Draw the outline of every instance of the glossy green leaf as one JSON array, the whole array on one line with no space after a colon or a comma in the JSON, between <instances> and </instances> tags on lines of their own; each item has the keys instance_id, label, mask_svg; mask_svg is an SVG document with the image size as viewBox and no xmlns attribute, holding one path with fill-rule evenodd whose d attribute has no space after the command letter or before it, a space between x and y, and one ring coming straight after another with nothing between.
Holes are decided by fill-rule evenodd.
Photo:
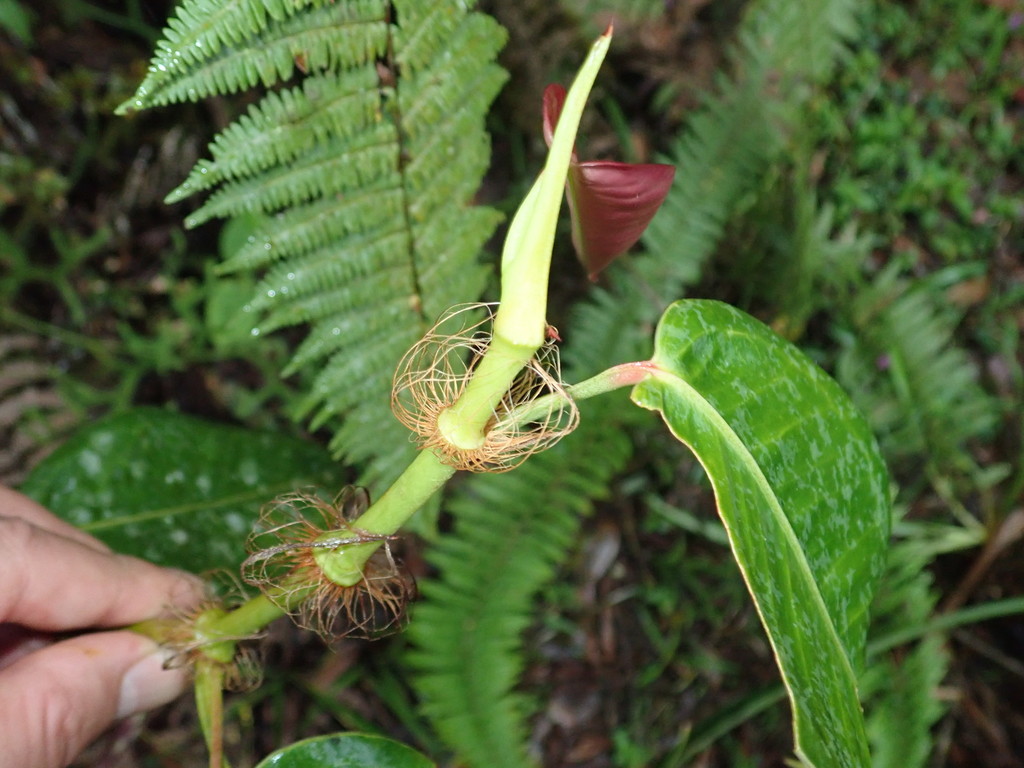
<instances>
[{"instance_id":1,"label":"glossy green leaf","mask_svg":"<svg viewBox=\"0 0 1024 768\"><path fill-rule=\"evenodd\" d=\"M299 741L275 752L258 764L257 768L434 768L435 764L422 754L403 744L386 738L354 733L342 733Z\"/></svg>"},{"instance_id":2,"label":"glossy green leaf","mask_svg":"<svg viewBox=\"0 0 1024 768\"><path fill-rule=\"evenodd\" d=\"M680 301L670 307L659 323L655 344L656 373L633 389L635 403L660 412L673 434L693 450L708 474L736 558L772 643L793 707L797 751L805 761L820 768L869 765L869 758L854 676L863 656L869 605L884 562L890 515L888 476L869 428L840 388L796 348L741 311L714 301Z\"/></svg>"},{"instance_id":3,"label":"glossy green leaf","mask_svg":"<svg viewBox=\"0 0 1024 768\"><path fill-rule=\"evenodd\" d=\"M138 408L100 421L84 429L39 465L25 482L21 490L64 518L101 539L117 551L132 554L157 563L200 572L221 568L235 570L245 557L244 542L262 505L274 497L303 486L325 486L330 494L343 483L337 466L324 449L289 437L214 423L155 408Z\"/></svg>"}]
</instances>

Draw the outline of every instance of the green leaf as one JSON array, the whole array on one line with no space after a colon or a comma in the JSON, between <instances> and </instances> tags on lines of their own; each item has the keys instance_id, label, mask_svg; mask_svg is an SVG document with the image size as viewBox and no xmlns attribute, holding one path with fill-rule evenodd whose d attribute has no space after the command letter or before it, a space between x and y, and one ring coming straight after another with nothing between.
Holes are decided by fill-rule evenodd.
<instances>
[{"instance_id":1,"label":"green leaf","mask_svg":"<svg viewBox=\"0 0 1024 768\"><path fill-rule=\"evenodd\" d=\"M303 740L276 751L260 762L256 768L434 768L435 764L422 754L401 743L381 737L350 733L342 733Z\"/></svg>"},{"instance_id":2,"label":"green leaf","mask_svg":"<svg viewBox=\"0 0 1024 768\"><path fill-rule=\"evenodd\" d=\"M0 28L5 29L24 45L31 45L33 41L32 26L34 19L34 14L17 0L0 0Z\"/></svg>"},{"instance_id":3,"label":"green leaf","mask_svg":"<svg viewBox=\"0 0 1024 768\"><path fill-rule=\"evenodd\" d=\"M659 371L633 389L636 404L660 412L673 434L693 450L709 475L734 553L773 646L792 703L797 751L805 761L820 768L869 765L869 757L854 675L863 657L869 605L884 562L890 511L887 471L868 427L842 390L796 348L747 315L718 301L685 301L672 304L658 326L653 361Z\"/></svg>"},{"instance_id":4,"label":"green leaf","mask_svg":"<svg viewBox=\"0 0 1024 768\"><path fill-rule=\"evenodd\" d=\"M323 449L296 439L214 423L155 408L139 408L101 420L78 433L34 470L21 489L58 515L103 540L116 551L132 554L159 564L200 572L223 568L236 570L245 556L244 541L264 502L303 485L322 484L332 489L342 483L338 468Z\"/></svg>"}]
</instances>

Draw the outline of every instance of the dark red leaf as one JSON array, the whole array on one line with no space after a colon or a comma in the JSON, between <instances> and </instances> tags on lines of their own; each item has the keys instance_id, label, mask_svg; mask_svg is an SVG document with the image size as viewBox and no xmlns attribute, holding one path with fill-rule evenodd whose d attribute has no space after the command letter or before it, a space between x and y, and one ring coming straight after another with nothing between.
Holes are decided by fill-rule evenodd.
<instances>
[{"instance_id":1,"label":"dark red leaf","mask_svg":"<svg viewBox=\"0 0 1024 768\"><path fill-rule=\"evenodd\" d=\"M579 162L574 150L567 180L567 195L571 214L573 242L578 255L592 280L618 256L627 251L639 238L664 200L674 178L675 169L672 165L654 164L631 164L607 161ZM552 83L545 90L543 98L543 128L545 140L549 146L566 97L566 88Z\"/></svg>"},{"instance_id":2,"label":"dark red leaf","mask_svg":"<svg viewBox=\"0 0 1024 768\"><path fill-rule=\"evenodd\" d=\"M629 250L641 236L667 195L674 177L675 167L662 164L633 164L597 161L573 164L570 169L567 190L571 214L573 243L592 280L618 256Z\"/></svg>"},{"instance_id":3,"label":"dark red leaf","mask_svg":"<svg viewBox=\"0 0 1024 768\"><path fill-rule=\"evenodd\" d=\"M555 129L557 125L567 94L566 89L559 84L551 84L546 87L543 96L543 133L546 144L550 147ZM575 151L572 158L575 159Z\"/></svg>"}]
</instances>

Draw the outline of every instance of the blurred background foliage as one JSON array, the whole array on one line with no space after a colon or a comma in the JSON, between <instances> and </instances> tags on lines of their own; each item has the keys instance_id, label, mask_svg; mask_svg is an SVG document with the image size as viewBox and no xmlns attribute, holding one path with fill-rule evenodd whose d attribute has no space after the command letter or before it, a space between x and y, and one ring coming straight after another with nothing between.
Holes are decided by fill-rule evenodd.
<instances>
[{"instance_id":1,"label":"blurred background foliage","mask_svg":"<svg viewBox=\"0 0 1024 768\"><path fill-rule=\"evenodd\" d=\"M740 189L707 257L695 261L686 294L726 299L753 313L802 346L850 392L877 432L898 486L895 540L877 607L870 668L863 682L878 766L1024 766L1024 620L1011 616L955 627L941 618L1021 595L1024 504L1024 134L1024 7L1016 0L875 0L856 5L855 26L826 81L783 120L779 149ZM111 110L131 95L170 9L169 3L0 0L0 480L14 484L79 425L136 404L160 405L215 420L304 434L289 416L307 381L278 375L298 337L288 332L254 342L238 311L253 291L250 277L214 277L211 259L247 233L244 221L184 231L186 204L164 206L162 197L185 177L212 135L244 107L246 97L212 99L203 104L120 119ZM533 703L528 739L533 756L548 766L765 766L782 764L791 743L769 648L727 550L698 466L655 458L665 437L639 429L617 475L580 529L558 577L535 597L522 688ZM741 0L530 0L481 3L511 34L501 62L512 76L489 118L495 155L480 198L513 211L543 158L538 97L546 83L569 78L592 35L614 19L616 40L584 128L585 156L635 160L678 156L687 121L742 73L729 52L744 16L769 3ZM255 743L231 733L236 764L247 766L278 744L340 725L400 737L438 757L446 754L401 674L408 640L342 641L330 652L282 624L271 631L265 686L231 700L234 715L257 735ZM190 765L202 754L188 702L156 714L130 750L141 723L122 724L83 764ZM602 315L578 302L591 293L567 251L557 255L552 322L566 330ZM652 253L673 232L663 220L646 241ZM411 546L411 567L427 578L431 568ZM585 349L567 356L575 371L587 370Z\"/></svg>"}]
</instances>

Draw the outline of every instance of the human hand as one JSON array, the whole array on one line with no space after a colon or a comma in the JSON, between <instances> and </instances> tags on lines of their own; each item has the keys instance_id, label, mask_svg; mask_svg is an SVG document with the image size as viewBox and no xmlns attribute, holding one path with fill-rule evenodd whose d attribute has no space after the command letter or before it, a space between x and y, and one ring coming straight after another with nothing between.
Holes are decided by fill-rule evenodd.
<instances>
[{"instance_id":1,"label":"human hand","mask_svg":"<svg viewBox=\"0 0 1024 768\"><path fill-rule=\"evenodd\" d=\"M105 545L58 518L20 494L0 486L0 766L23 768L63 768L114 720L167 703L182 691L187 680L182 669L163 669L165 656L152 640L127 630L91 631L61 640L52 634L121 627L163 614L171 607L188 608L201 597L201 582L189 575L111 552Z\"/></svg>"}]
</instances>

